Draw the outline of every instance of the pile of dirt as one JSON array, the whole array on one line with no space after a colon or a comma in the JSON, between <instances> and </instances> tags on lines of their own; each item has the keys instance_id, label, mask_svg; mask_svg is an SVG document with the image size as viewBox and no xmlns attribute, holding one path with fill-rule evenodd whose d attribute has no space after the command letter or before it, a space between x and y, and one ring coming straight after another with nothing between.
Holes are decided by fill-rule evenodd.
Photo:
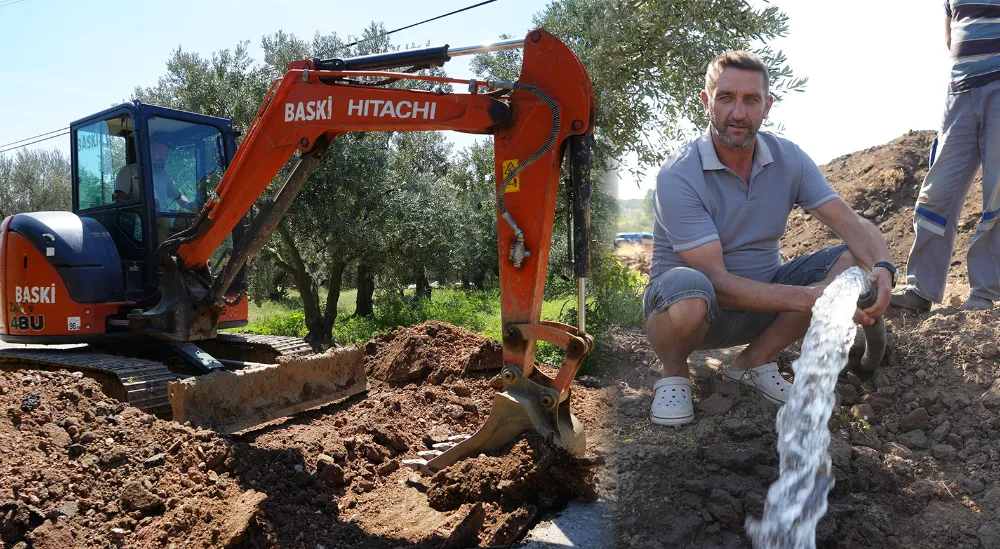
<instances>
[{"instance_id":1,"label":"pile of dirt","mask_svg":"<svg viewBox=\"0 0 1000 549\"><path fill-rule=\"evenodd\" d=\"M453 435L472 433L485 419L499 383L496 374L503 364L498 344L449 325L429 322L374 339L365 348L371 390L365 394L230 438L160 420L105 397L96 382L66 372L0 372L0 549L87 547L187 547L236 548L319 547L414 548L471 547L497 540L513 541L547 509L587 492L589 473L585 468L559 470L570 463L551 447L528 438L493 457L481 456L452 466L438 483L400 466L402 461ZM503 467L497 482L522 474L561 480L542 495L525 496L520 484L489 486L489 480L476 476L486 459L498 459ZM592 389L576 388L574 406L584 406L583 422L596 429L601 426L604 403ZM402 372L404 355L414 359L422 374L389 381L393 372ZM494 502L476 500L465 487L475 482L494 496ZM434 490L449 494L435 510L427 499ZM515 465L537 457L539 463Z\"/></svg>"},{"instance_id":2,"label":"pile of dirt","mask_svg":"<svg viewBox=\"0 0 1000 549\"><path fill-rule=\"evenodd\" d=\"M169 544L227 547L244 541L249 518L255 513L261 494L242 490L231 474L229 444L214 433L163 421L105 397L96 382L65 372L0 372L0 529L0 547L60 548L126 546L141 548L163 547Z\"/></svg>"},{"instance_id":3,"label":"pile of dirt","mask_svg":"<svg viewBox=\"0 0 1000 549\"><path fill-rule=\"evenodd\" d=\"M1000 329L995 312L967 312L945 309L919 319L912 317L889 318L888 357L872 376L861 377L846 371L837 384L837 404L830 419L830 449L836 483L829 496L829 509L817 527L817 546L823 548L1000 548L1000 388ZM722 379L720 370L740 349L700 352L692 357L696 416L694 425L678 429L658 428L648 422L652 380L659 376L657 361L640 330L626 330L615 334L616 368L607 374L616 378L617 426L618 533L624 547L751 547L744 530L746 518L761 516L768 487L778 477L776 407L758 395ZM778 362L788 364L798 354L790 348Z\"/></svg>"},{"instance_id":4,"label":"pile of dirt","mask_svg":"<svg viewBox=\"0 0 1000 549\"><path fill-rule=\"evenodd\" d=\"M562 507L572 498L594 501L597 495L592 485L591 461L575 457L535 433L529 433L499 451L464 460L437 473L429 482L428 499L432 507L441 511L451 511L472 504L480 508L484 524L480 527L482 540L486 546L505 546L518 540L533 518L538 517L542 510Z\"/></svg>"},{"instance_id":5,"label":"pile of dirt","mask_svg":"<svg viewBox=\"0 0 1000 549\"><path fill-rule=\"evenodd\" d=\"M503 367L503 350L498 342L449 324L435 321L428 321L407 329L398 329L374 338L365 345L366 365L369 376L382 381L393 383L405 383L426 379L430 384L438 385L450 377L454 378L470 373L496 371Z\"/></svg>"},{"instance_id":6,"label":"pile of dirt","mask_svg":"<svg viewBox=\"0 0 1000 549\"><path fill-rule=\"evenodd\" d=\"M624 243L619 245L615 251L615 255L622 264L631 270L648 275L651 267L652 251L652 247L639 244Z\"/></svg>"},{"instance_id":7,"label":"pile of dirt","mask_svg":"<svg viewBox=\"0 0 1000 549\"><path fill-rule=\"evenodd\" d=\"M920 187L927 172L931 145L935 136L934 131L911 131L889 143L839 157L820 167L825 178L856 212L876 225L887 242L893 261L896 265L904 265L913 242L913 211ZM796 208L790 216L782 243L782 255L788 259L841 242L839 238L812 216ZM967 286L967 274L964 269L965 255L982 212L982 176L981 171L975 178L958 222L958 231L949 282L962 297Z\"/></svg>"},{"instance_id":8,"label":"pile of dirt","mask_svg":"<svg viewBox=\"0 0 1000 549\"><path fill-rule=\"evenodd\" d=\"M250 487L269 494L263 505L264 529L278 546L360 546L377 548L416 547L472 547L505 539L506 531L519 534L547 509L545 502L529 501L514 503L516 487L504 485L496 489L514 494L505 505L456 496L441 505L430 506L427 498L434 490L433 480L401 467L401 462L455 435L473 433L485 420L500 382L496 374L502 366L502 352L498 343L445 323L431 321L377 337L364 346L371 390L364 397L302 415L275 428L252 432L239 443L237 470ZM597 391L579 388L574 395L579 408L601 409L603 402L594 397ZM567 483L548 504L558 504L579 493L579 483ZM551 459L537 469L540 475L562 464L561 460ZM466 467L462 462L439 473L440 478L459 478L449 471ZM516 443L510 451L514 462L523 458L524 448ZM581 419L590 426L597 427L592 418L601 416L591 411ZM485 457L466 460L473 465ZM547 456L540 448L531 451Z\"/></svg>"}]
</instances>

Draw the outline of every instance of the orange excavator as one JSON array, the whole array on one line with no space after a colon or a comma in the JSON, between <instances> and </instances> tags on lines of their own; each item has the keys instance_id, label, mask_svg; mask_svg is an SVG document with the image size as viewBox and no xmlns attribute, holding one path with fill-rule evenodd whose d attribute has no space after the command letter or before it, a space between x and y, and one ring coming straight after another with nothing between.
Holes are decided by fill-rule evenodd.
<instances>
[{"instance_id":1,"label":"orange excavator","mask_svg":"<svg viewBox=\"0 0 1000 549\"><path fill-rule=\"evenodd\" d=\"M589 268L590 145L596 108L588 75L573 51L541 28L521 39L460 48L444 46L343 59L314 59L291 62L285 76L274 82L238 149L230 120L132 102L114 107L71 124L73 212L39 212L8 216L0 226L0 292L8 302L0 328L0 339L9 344L0 353L1 367L64 368L83 372L101 382L106 393L152 413L230 433L366 390L361 351L344 346L317 354L301 339L219 333L219 329L246 324L245 265L260 251L332 142L346 132L451 130L494 137L504 360L503 385L485 424L474 435L429 462L430 469L442 468L462 457L501 446L528 429L536 429L577 454L586 448L581 425L569 412L570 384L595 340L585 332L585 283ZM579 281L578 327L540 319L559 184L565 160L573 268ZM522 73L516 82L465 80L415 74L415 69L445 64L452 56L523 47ZM547 341L565 350L566 358L554 379L533 368L536 341ZM249 213L277 174L297 153L298 159L284 183L251 220ZM406 89L385 85L402 80L461 85L468 93Z\"/></svg>"}]
</instances>

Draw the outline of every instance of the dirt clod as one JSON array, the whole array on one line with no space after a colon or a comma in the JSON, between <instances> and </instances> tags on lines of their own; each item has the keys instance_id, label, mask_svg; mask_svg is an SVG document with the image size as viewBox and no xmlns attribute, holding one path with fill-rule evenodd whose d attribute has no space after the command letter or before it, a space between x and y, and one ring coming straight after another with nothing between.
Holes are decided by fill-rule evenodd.
<instances>
[{"instance_id":1,"label":"dirt clod","mask_svg":"<svg viewBox=\"0 0 1000 549\"><path fill-rule=\"evenodd\" d=\"M21 406L21 410L25 412L31 412L36 409L41 405L41 395L39 391L31 391L22 399Z\"/></svg>"}]
</instances>

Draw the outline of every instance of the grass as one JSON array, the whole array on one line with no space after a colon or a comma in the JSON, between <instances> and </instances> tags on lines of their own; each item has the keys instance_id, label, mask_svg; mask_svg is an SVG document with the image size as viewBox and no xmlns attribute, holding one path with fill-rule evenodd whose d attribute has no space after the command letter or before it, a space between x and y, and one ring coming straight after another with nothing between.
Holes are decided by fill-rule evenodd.
<instances>
[{"instance_id":1,"label":"grass","mask_svg":"<svg viewBox=\"0 0 1000 549\"><path fill-rule=\"evenodd\" d=\"M466 328L487 337L499 340L501 336L500 301L498 292L465 291L454 289L435 289L430 304L415 301L409 297L399 300L378 303L374 318L354 318L357 290L343 291L338 301L338 318L334 328L334 337L339 344L357 344L402 325L410 325L431 319L442 321ZM279 301L251 302L249 306L249 325L239 330L245 332L278 335L305 336L306 330L301 298L297 292L291 290L287 298ZM568 308L576 302L574 296L545 300L542 309L542 320L556 320L562 318ZM325 289L320 289L320 300L325 303L327 295Z\"/></svg>"},{"instance_id":2,"label":"grass","mask_svg":"<svg viewBox=\"0 0 1000 549\"><path fill-rule=\"evenodd\" d=\"M411 326L431 319L455 325L496 340L501 340L500 297L498 291L467 291L459 289L441 288L433 290L430 301L414 299L412 290L401 296L394 294L376 296L375 313L370 317L354 317L357 290L342 291L338 303L338 316L333 329L334 340L339 344L361 344L376 336L402 326ZM603 284L591 286L587 307L588 331L599 339L598 351L587 356L580 374L594 374L604 360L600 342L602 335L613 326L642 324L641 294L646 278L630 271L614 259L596 263L593 276ZM291 291L284 300L249 304L249 325L237 331L270 335L303 336L307 334L301 299L297 292ZM562 296L543 300L541 319L576 324L576 296ZM561 364L565 355L564 351L546 342L538 342L536 360L550 364ZM320 289L320 300L325 304L326 290Z\"/></svg>"}]
</instances>

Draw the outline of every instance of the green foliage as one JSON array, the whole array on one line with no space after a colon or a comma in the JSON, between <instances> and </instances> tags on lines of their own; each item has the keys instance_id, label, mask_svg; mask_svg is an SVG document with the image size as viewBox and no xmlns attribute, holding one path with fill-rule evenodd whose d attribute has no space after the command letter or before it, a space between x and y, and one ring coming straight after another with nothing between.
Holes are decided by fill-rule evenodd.
<instances>
[{"instance_id":1,"label":"green foliage","mask_svg":"<svg viewBox=\"0 0 1000 549\"><path fill-rule=\"evenodd\" d=\"M58 149L48 151L22 149L15 155L8 156L0 155L0 219L13 214L38 211L67 211L71 209L70 164Z\"/></svg>"},{"instance_id":2,"label":"green foliage","mask_svg":"<svg viewBox=\"0 0 1000 549\"><path fill-rule=\"evenodd\" d=\"M653 167L662 162L674 144L707 126L707 120L698 95L703 88L707 65L715 56L727 50L749 49L763 56L771 72L771 91L779 101L789 91L802 91L807 79L795 77L782 52L773 50L768 43L788 32L788 18L778 7L771 5L755 7L745 0L558 0L551 3L535 17L533 26L544 28L558 37L574 50L589 73L597 102L597 161L605 163L636 154L641 167ZM520 61L518 51L478 55L471 65L478 73L493 78L510 79L516 76Z\"/></svg>"},{"instance_id":3,"label":"green foliage","mask_svg":"<svg viewBox=\"0 0 1000 549\"><path fill-rule=\"evenodd\" d=\"M300 311L293 311L293 312L269 315L256 320L252 322L245 328L241 330L251 333L267 335L274 335L304 337L307 332L304 313Z\"/></svg>"},{"instance_id":4,"label":"green foliage","mask_svg":"<svg viewBox=\"0 0 1000 549\"><path fill-rule=\"evenodd\" d=\"M588 289L586 319L588 332L599 333L615 326L636 326L644 324L642 308L642 294L649 277L633 271L624 266L610 251L602 251L597 255L597 259L593 264ZM576 324L578 307L573 303L562 316L562 322Z\"/></svg>"},{"instance_id":5,"label":"green foliage","mask_svg":"<svg viewBox=\"0 0 1000 549\"><path fill-rule=\"evenodd\" d=\"M587 303L587 313L588 323L595 331L617 326L636 326L644 324L642 308L642 294L648 280L647 276L635 272L625 267L612 253L606 253L595 264L592 275L594 281Z\"/></svg>"},{"instance_id":6,"label":"green foliage","mask_svg":"<svg viewBox=\"0 0 1000 549\"><path fill-rule=\"evenodd\" d=\"M788 91L800 91L807 80L794 77L783 54L769 47L768 43L788 32L787 16L775 5L755 7L745 0L707 0L695 2L686 0L563 0L551 4L535 18L535 23L558 36L574 49L589 72L598 100L597 137L606 158L621 159L634 152L643 166L654 166L663 161L672 143L676 143L705 127L708 121L698 95L703 88L707 65L717 55L727 50L749 49L763 56L771 72L771 91L779 101Z\"/></svg>"},{"instance_id":7,"label":"green foliage","mask_svg":"<svg viewBox=\"0 0 1000 549\"><path fill-rule=\"evenodd\" d=\"M649 189L643 199L635 199L626 201L620 200L619 205L617 228L617 232L651 232L653 228L653 189Z\"/></svg>"},{"instance_id":8,"label":"green foliage","mask_svg":"<svg viewBox=\"0 0 1000 549\"><path fill-rule=\"evenodd\" d=\"M133 91L133 98L147 103L214 116L232 118L234 126L246 132L263 99L270 84L266 70L255 63L248 51L249 42L244 41L237 44L232 50L226 49L214 52L209 59L192 52L185 52L179 45L166 63L167 73L159 79L157 85L148 88L138 87Z\"/></svg>"}]
</instances>

